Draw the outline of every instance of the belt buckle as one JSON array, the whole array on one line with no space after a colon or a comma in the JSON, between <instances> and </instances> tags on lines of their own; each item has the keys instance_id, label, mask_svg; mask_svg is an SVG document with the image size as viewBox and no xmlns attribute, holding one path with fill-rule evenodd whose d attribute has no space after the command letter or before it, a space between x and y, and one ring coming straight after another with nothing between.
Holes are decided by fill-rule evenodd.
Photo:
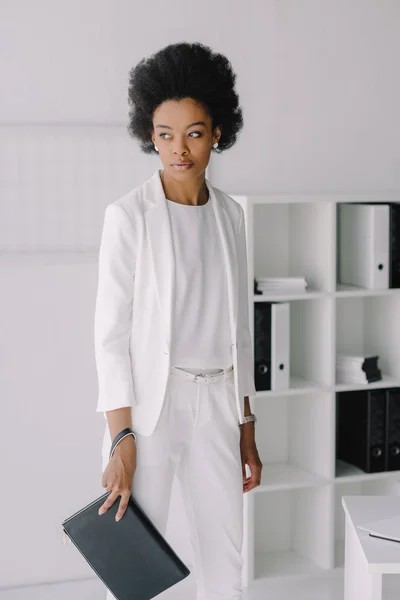
<instances>
[{"instance_id":1,"label":"belt buckle","mask_svg":"<svg viewBox=\"0 0 400 600\"><path fill-rule=\"evenodd\" d=\"M201 374L196 374L195 377L194 381L199 381L197 380L201 378L205 381L209 380L208 379L208 374L204 374L200 373Z\"/></svg>"}]
</instances>

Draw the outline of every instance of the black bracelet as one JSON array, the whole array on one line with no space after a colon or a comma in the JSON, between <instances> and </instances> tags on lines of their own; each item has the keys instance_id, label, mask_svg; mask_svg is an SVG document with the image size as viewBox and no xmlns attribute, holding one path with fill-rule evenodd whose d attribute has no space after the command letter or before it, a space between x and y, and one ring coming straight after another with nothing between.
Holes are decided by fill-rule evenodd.
<instances>
[{"instance_id":1,"label":"black bracelet","mask_svg":"<svg viewBox=\"0 0 400 600\"><path fill-rule=\"evenodd\" d=\"M133 435L133 436L136 441L136 436L132 429L128 427L124 429L117 434L112 442L111 448L110 451L109 459L111 458L114 452L115 448L120 441L128 435Z\"/></svg>"}]
</instances>

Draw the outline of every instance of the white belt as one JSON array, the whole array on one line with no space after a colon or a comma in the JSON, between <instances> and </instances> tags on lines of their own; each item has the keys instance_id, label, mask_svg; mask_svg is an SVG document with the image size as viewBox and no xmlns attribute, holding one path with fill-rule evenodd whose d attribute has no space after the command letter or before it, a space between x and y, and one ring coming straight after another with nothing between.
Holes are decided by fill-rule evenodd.
<instances>
[{"instance_id":1,"label":"white belt","mask_svg":"<svg viewBox=\"0 0 400 600\"><path fill-rule=\"evenodd\" d=\"M170 372L171 374L176 375L191 381L199 383L209 383L223 379L227 377L233 370L233 364L228 369L222 369L221 372L215 373L204 373L195 374L184 370L177 367L171 367Z\"/></svg>"}]
</instances>

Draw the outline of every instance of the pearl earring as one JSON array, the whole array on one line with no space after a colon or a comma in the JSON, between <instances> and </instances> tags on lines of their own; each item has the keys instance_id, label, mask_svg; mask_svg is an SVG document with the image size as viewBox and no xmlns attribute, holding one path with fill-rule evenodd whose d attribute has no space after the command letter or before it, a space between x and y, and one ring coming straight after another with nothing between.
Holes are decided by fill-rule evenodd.
<instances>
[{"instance_id":1,"label":"pearl earring","mask_svg":"<svg viewBox=\"0 0 400 600\"><path fill-rule=\"evenodd\" d=\"M156 151L158 152L159 151L156 145L154 145Z\"/></svg>"},{"instance_id":2,"label":"pearl earring","mask_svg":"<svg viewBox=\"0 0 400 600\"><path fill-rule=\"evenodd\" d=\"M213 144L213 148L217 148L218 146L218 142L216 142Z\"/></svg>"}]
</instances>

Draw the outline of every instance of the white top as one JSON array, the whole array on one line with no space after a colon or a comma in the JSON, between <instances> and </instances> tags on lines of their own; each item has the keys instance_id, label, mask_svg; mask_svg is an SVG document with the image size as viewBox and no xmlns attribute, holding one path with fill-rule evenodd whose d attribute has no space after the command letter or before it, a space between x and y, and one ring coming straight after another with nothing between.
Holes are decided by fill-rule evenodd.
<instances>
[{"instance_id":1,"label":"white top","mask_svg":"<svg viewBox=\"0 0 400 600\"><path fill-rule=\"evenodd\" d=\"M227 368L232 365L232 354L228 305L227 279L220 239L210 198L205 205L185 205L166 199L170 216L176 264L175 298L173 319L175 330L172 337L173 343L171 350L171 364L178 367L215 369L220 368Z\"/></svg>"}]
</instances>

